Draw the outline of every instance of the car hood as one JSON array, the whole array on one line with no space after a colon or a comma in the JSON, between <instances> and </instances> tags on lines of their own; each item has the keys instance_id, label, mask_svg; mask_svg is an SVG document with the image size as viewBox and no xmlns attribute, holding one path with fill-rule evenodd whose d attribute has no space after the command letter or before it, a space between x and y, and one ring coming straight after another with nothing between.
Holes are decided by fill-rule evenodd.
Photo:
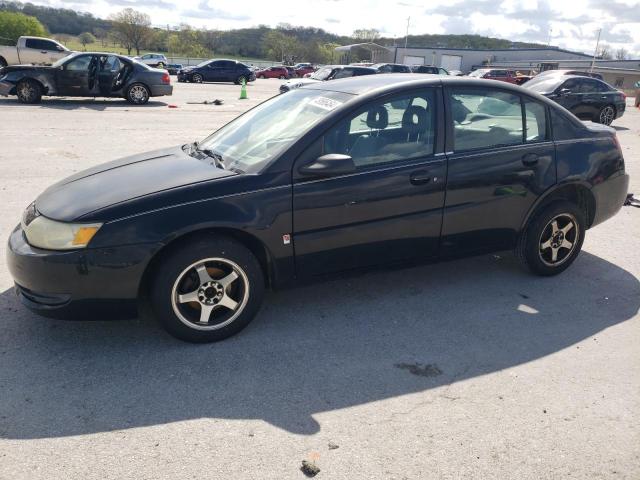
<instances>
[{"instance_id":1,"label":"car hood","mask_svg":"<svg viewBox=\"0 0 640 480\"><path fill-rule=\"evenodd\" d=\"M296 78L298 79L293 79L286 82L284 84L291 88L298 88L306 85L313 84L320 82L320 80L313 79L309 78Z\"/></svg>"},{"instance_id":2,"label":"car hood","mask_svg":"<svg viewBox=\"0 0 640 480\"><path fill-rule=\"evenodd\" d=\"M184 152L181 146L136 155L103 164L75 174L51 186L36 199L36 209L43 215L54 220L67 221L74 221L81 217L116 204L129 201L156 193L197 183L210 181L234 175L234 172L217 168L210 164L192 157Z\"/></svg>"}]
</instances>

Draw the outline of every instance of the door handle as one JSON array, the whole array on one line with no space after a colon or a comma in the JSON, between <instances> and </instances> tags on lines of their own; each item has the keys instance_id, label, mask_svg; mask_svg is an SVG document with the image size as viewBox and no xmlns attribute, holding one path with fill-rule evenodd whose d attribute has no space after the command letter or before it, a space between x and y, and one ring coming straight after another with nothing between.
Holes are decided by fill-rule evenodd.
<instances>
[{"instance_id":1,"label":"door handle","mask_svg":"<svg viewBox=\"0 0 640 480\"><path fill-rule=\"evenodd\" d=\"M538 162L538 155L534 153L528 153L530 154L525 154L522 158L522 163L526 166L533 166L537 164Z\"/></svg>"},{"instance_id":2,"label":"door handle","mask_svg":"<svg viewBox=\"0 0 640 480\"><path fill-rule=\"evenodd\" d=\"M411 174L410 179L411 184L416 185L421 185L429 183L431 180L431 176L429 172L427 171L418 171Z\"/></svg>"}]
</instances>

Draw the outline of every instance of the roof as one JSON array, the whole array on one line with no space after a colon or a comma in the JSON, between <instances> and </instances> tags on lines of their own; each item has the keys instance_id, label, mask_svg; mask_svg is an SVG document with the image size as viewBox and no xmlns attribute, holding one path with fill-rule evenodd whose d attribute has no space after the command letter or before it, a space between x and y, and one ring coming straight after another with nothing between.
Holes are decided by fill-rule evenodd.
<instances>
[{"instance_id":1,"label":"roof","mask_svg":"<svg viewBox=\"0 0 640 480\"><path fill-rule=\"evenodd\" d=\"M462 77L406 73L391 73L387 74L383 74L360 76L315 83L300 88L330 91L335 91L355 95L360 95L375 91L392 90L399 86L407 86L414 85L418 87L430 85L449 84L463 84L471 86L487 86L492 85L504 89L522 91L520 87L504 82L482 79L476 79L468 77Z\"/></svg>"},{"instance_id":2,"label":"roof","mask_svg":"<svg viewBox=\"0 0 640 480\"><path fill-rule=\"evenodd\" d=\"M592 58L592 55L586 54L585 53L572 51L555 47L551 47L523 48L468 48L446 47L415 46L410 46L410 45L405 48L410 49L433 50L443 50L452 51L471 52L475 51L484 52L507 52L530 51L545 51L569 53L587 58ZM394 46L390 47L384 47L388 49L395 48L396 50L400 48L404 50L405 46Z\"/></svg>"}]
</instances>

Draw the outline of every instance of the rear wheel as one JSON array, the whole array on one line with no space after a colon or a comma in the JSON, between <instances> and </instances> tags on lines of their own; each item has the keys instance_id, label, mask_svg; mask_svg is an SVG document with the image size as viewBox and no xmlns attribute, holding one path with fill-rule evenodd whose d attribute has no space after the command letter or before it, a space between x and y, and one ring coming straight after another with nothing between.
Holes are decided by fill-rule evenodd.
<instances>
[{"instance_id":1,"label":"rear wheel","mask_svg":"<svg viewBox=\"0 0 640 480\"><path fill-rule=\"evenodd\" d=\"M601 108L598 114L596 121L599 123L606 125L611 125L611 124L615 117L615 110L613 106L608 105Z\"/></svg>"},{"instance_id":2,"label":"rear wheel","mask_svg":"<svg viewBox=\"0 0 640 480\"><path fill-rule=\"evenodd\" d=\"M6 67L8 65L5 59L0 57L0 68Z\"/></svg>"},{"instance_id":3,"label":"rear wheel","mask_svg":"<svg viewBox=\"0 0 640 480\"><path fill-rule=\"evenodd\" d=\"M195 83L201 83L203 82L203 78L202 75L195 73L192 77L192 81Z\"/></svg>"},{"instance_id":4,"label":"rear wheel","mask_svg":"<svg viewBox=\"0 0 640 480\"><path fill-rule=\"evenodd\" d=\"M23 103L30 104L36 104L41 101L42 93L42 88L40 84L34 80L29 79L25 79L20 81L17 85L16 89L16 93L19 101Z\"/></svg>"},{"instance_id":5,"label":"rear wheel","mask_svg":"<svg viewBox=\"0 0 640 480\"><path fill-rule=\"evenodd\" d=\"M538 214L529 224L521 236L515 252L520 261L531 271L537 275L548 276L559 274L571 265L578 255L583 244L586 227L585 212L575 204L567 201L559 201L548 206Z\"/></svg>"},{"instance_id":6,"label":"rear wheel","mask_svg":"<svg viewBox=\"0 0 640 480\"><path fill-rule=\"evenodd\" d=\"M159 321L170 334L182 340L199 343L223 340L237 333L247 326L255 316L261 304L264 292L264 281L261 268L255 256L243 245L227 237L205 236L187 243L164 259L153 280L151 297L152 307Z\"/></svg>"},{"instance_id":7,"label":"rear wheel","mask_svg":"<svg viewBox=\"0 0 640 480\"><path fill-rule=\"evenodd\" d=\"M280 75L279 78L280 79L282 80L286 78L285 77L284 75Z\"/></svg>"},{"instance_id":8,"label":"rear wheel","mask_svg":"<svg viewBox=\"0 0 640 480\"><path fill-rule=\"evenodd\" d=\"M130 86L127 91L126 97L129 102L133 104L140 105L146 104L149 100L150 96L150 92L148 88L144 84L137 83Z\"/></svg>"},{"instance_id":9,"label":"rear wheel","mask_svg":"<svg viewBox=\"0 0 640 480\"><path fill-rule=\"evenodd\" d=\"M260 75L256 78L265 79L265 76L264 75Z\"/></svg>"}]
</instances>

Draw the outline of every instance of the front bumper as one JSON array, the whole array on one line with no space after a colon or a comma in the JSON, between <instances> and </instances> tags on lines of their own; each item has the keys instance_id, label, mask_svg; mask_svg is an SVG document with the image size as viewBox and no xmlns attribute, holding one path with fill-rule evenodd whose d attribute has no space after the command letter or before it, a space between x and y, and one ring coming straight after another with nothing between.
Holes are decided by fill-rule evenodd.
<instances>
[{"instance_id":1,"label":"front bumper","mask_svg":"<svg viewBox=\"0 0 640 480\"><path fill-rule=\"evenodd\" d=\"M31 310L41 315L57 318L70 319L98 319L131 318L137 314L137 302L141 280L145 269L154 253L159 249L160 245L150 244L133 245L110 248L88 249L69 251L55 251L38 249L31 246L26 242L22 229L18 225L10 235L7 250L7 265L16 285L16 292L23 304Z\"/></svg>"},{"instance_id":2,"label":"front bumper","mask_svg":"<svg viewBox=\"0 0 640 480\"><path fill-rule=\"evenodd\" d=\"M164 85L152 85L151 88L151 95L152 97L159 96L171 96L173 91L173 86L171 85L166 85L162 84Z\"/></svg>"}]
</instances>

